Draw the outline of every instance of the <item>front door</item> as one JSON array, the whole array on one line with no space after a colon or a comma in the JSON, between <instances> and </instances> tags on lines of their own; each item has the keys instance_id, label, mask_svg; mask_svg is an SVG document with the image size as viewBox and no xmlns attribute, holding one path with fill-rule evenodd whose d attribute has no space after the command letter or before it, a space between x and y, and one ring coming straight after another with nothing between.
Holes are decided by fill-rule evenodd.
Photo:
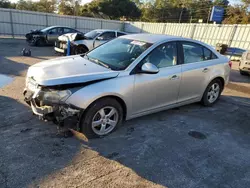
<instances>
[{"instance_id":1,"label":"front door","mask_svg":"<svg viewBox=\"0 0 250 188\"><path fill-rule=\"evenodd\" d=\"M151 63L155 65L159 68L159 72L156 74L149 74L137 73L135 76L135 80L133 100L133 113L134 115L142 113L146 113L152 110L160 109L169 105L174 104L177 102L180 83L181 77L181 65L177 65L177 46L176 42L168 42L157 47L145 58L141 64L147 63Z\"/></svg>"},{"instance_id":2,"label":"front door","mask_svg":"<svg viewBox=\"0 0 250 188\"><path fill-rule=\"evenodd\" d=\"M59 35L59 31L60 32L62 31L60 29L62 28L52 28L54 29L50 29L47 34L47 39L49 44L54 44L54 42L58 39Z\"/></svg>"}]
</instances>

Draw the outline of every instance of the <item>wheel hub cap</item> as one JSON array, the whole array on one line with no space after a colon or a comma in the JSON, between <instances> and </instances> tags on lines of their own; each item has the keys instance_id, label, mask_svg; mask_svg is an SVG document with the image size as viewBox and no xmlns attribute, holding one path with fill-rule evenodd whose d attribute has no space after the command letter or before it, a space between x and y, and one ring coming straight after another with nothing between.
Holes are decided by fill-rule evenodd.
<instances>
[{"instance_id":1,"label":"wheel hub cap","mask_svg":"<svg viewBox=\"0 0 250 188\"><path fill-rule=\"evenodd\" d=\"M114 107L108 106L100 109L94 116L92 122L92 130L98 135L103 135L107 134L113 130L117 124L118 122L118 112Z\"/></svg>"},{"instance_id":2,"label":"wheel hub cap","mask_svg":"<svg viewBox=\"0 0 250 188\"><path fill-rule=\"evenodd\" d=\"M207 96L208 101L211 103L215 102L218 97L219 97L220 91L220 87L218 83L214 83L214 85L213 83L209 90Z\"/></svg>"}]
</instances>

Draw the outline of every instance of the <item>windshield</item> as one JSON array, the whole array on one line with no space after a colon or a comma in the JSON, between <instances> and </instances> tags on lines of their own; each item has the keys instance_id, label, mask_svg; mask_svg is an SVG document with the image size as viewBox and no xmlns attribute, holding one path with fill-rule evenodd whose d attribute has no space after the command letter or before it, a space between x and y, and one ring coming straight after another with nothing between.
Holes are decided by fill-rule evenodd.
<instances>
[{"instance_id":1,"label":"windshield","mask_svg":"<svg viewBox=\"0 0 250 188\"><path fill-rule=\"evenodd\" d=\"M95 30L92 31L88 32L85 34L84 35L85 37L89 39L93 39L102 32Z\"/></svg>"},{"instance_id":2,"label":"windshield","mask_svg":"<svg viewBox=\"0 0 250 188\"><path fill-rule=\"evenodd\" d=\"M124 70L140 55L148 48L153 44L124 38L117 38L113 40L110 40L112 41L106 43L91 51L87 54L87 58L97 63L99 62L100 63L106 65L106 67L108 67L113 70Z\"/></svg>"}]
</instances>

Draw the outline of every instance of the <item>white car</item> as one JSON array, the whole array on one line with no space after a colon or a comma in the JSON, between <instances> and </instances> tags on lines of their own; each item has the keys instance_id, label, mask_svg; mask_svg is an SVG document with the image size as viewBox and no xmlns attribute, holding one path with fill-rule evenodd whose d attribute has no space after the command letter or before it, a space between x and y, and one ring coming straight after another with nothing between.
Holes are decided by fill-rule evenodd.
<instances>
[{"instance_id":1,"label":"white car","mask_svg":"<svg viewBox=\"0 0 250 188\"><path fill-rule=\"evenodd\" d=\"M120 36L125 35L127 34L125 33L120 31L112 30L101 29L97 29L89 32L85 34L81 33L69 33L58 37L58 41L55 42L55 46L54 48L57 53L68 54L73 55L86 53L88 51L108 41ZM70 42L70 52L68 52L68 46L67 41L69 40Z\"/></svg>"},{"instance_id":2,"label":"white car","mask_svg":"<svg viewBox=\"0 0 250 188\"><path fill-rule=\"evenodd\" d=\"M250 73L250 51L245 51L247 52L244 52L240 61L239 68L240 74L243 75L249 75Z\"/></svg>"}]
</instances>

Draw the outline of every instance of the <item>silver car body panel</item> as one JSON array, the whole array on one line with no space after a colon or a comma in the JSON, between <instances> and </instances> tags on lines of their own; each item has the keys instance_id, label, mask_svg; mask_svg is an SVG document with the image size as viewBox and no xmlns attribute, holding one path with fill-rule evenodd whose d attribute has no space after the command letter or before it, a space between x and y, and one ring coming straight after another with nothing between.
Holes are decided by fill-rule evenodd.
<instances>
[{"instance_id":1,"label":"silver car body panel","mask_svg":"<svg viewBox=\"0 0 250 188\"><path fill-rule=\"evenodd\" d=\"M35 80L37 84L44 86L52 86L65 84L78 83L82 83L90 81L103 79L112 78L118 76L119 72L111 70L91 62L84 58L78 55L74 56L70 56L61 58L58 58L42 62L43 63L38 63L32 66L28 70L27 77L31 77Z\"/></svg>"},{"instance_id":2,"label":"silver car body panel","mask_svg":"<svg viewBox=\"0 0 250 188\"><path fill-rule=\"evenodd\" d=\"M153 45L145 51L132 63L123 71L113 71L90 62L78 56L74 56L50 60L45 63L32 66L28 72L28 76L32 75L32 69L38 67L40 70L49 72L49 74L44 74L42 78L38 79L42 84L58 84L58 77L61 83L68 83L73 82L72 75L81 75L82 80L87 78L98 79L105 75L109 75L111 79L104 80L90 84L81 88L72 94L65 102L80 108L86 109L95 101L103 97L111 96L116 97L123 101L126 107L126 119L137 117L182 105L200 101L207 86L214 78L222 77L226 85L229 80L230 68L228 64L229 59L215 51L212 47L201 42L174 36L143 34L138 34L134 35L126 35L121 37L152 43ZM200 44L206 47L219 57L216 59L186 64L182 64L170 67L160 68L158 74L130 74L135 67L145 56L158 46L169 41L188 41ZM59 66L59 70L51 68ZM78 70L74 70L76 66ZM85 61L86 65L83 65Z\"/></svg>"}]
</instances>

